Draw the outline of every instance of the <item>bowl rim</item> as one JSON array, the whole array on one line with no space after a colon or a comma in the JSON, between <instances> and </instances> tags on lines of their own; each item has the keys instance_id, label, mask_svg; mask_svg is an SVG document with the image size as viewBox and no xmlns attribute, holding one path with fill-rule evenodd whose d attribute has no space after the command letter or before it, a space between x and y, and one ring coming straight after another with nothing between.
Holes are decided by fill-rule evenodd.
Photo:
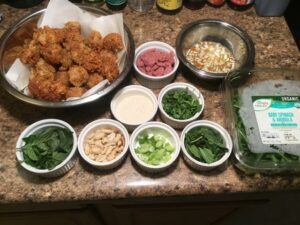
<instances>
[{"instance_id":1,"label":"bowl rim","mask_svg":"<svg viewBox=\"0 0 300 225\"><path fill-rule=\"evenodd\" d=\"M135 162L142 167L149 169L153 171L164 169L167 168L175 162L178 157L180 153L180 140L178 135L176 131L170 126L164 123L156 121L153 121L142 124L135 129L130 138L130 142L129 146L130 152ZM146 163L140 159L139 158L135 152L134 145L135 147L136 139L141 132L150 128L156 128L161 129L167 132L171 135L174 140L175 144L175 150L173 154L171 159L165 163L158 165L151 165Z\"/></svg>"},{"instance_id":2,"label":"bowl rim","mask_svg":"<svg viewBox=\"0 0 300 225\"><path fill-rule=\"evenodd\" d=\"M209 80L221 80L225 78L227 74L233 71L244 68L252 68L254 64L255 54L255 50L254 43L248 33L237 25L227 22L223 20L215 19L201 19L199 20L193 21L187 24L185 24L177 36L176 41L176 50L177 56L184 65L193 72L196 76L200 78L205 78ZM214 25L214 26L219 25L233 32L239 36L245 43L246 48L248 53L248 56L245 62L239 68L231 70L227 73L213 73L198 69L186 60L186 58L180 48L182 39L189 30L194 27L199 26L204 26L205 24Z\"/></svg>"},{"instance_id":3,"label":"bowl rim","mask_svg":"<svg viewBox=\"0 0 300 225\"><path fill-rule=\"evenodd\" d=\"M2 64L0 69L2 74L0 77L0 83L6 91L17 99L29 104L35 105L40 107L49 108L65 108L84 105L95 101L101 99L105 96L110 93L123 82L125 78L129 76L129 71L131 70L134 58L135 46L134 42L133 37L129 29L125 23L123 23L124 27L124 32L128 37L127 39L129 48L127 48L127 54L128 62L124 67L123 71L120 73L118 78L108 86L102 90L92 95L82 98L74 100L54 102L36 99L30 97L20 92L13 87L6 79L4 75L5 73L4 65ZM18 30L25 22L37 16L41 16L46 10L46 7L41 7L24 16L18 20L8 29L3 34L0 39L0 62L2 61L4 52L5 45L8 40L12 34ZM75 4L82 9L91 13L97 13L103 16L112 14L112 12L101 8L97 8L81 4Z\"/></svg>"},{"instance_id":4,"label":"bowl rim","mask_svg":"<svg viewBox=\"0 0 300 225\"><path fill-rule=\"evenodd\" d=\"M37 174L48 174L57 171L67 164L69 162L76 152L77 148L77 136L75 131L73 127L68 123L62 120L58 119L44 119L36 122L32 124L25 128L19 136L17 141L16 144L16 156L17 160L23 168L30 172ZM62 162L52 169L51 170L45 169L38 169L28 164L23 161L23 154L21 149L20 149L24 144L23 138L27 137L32 134L46 127L52 127L54 126L61 127L69 129L72 133L73 139L73 145L72 149L69 154Z\"/></svg>"},{"instance_id":5,"label":"bowl rim","mask_svg":"<svg viewBox=\"0 0 300 225\"><path fill-rule=\"evenodd\" d=\"M160 92L158 98L158 105L160 112L161 113L170 120L177 123L186 123L194 120L198 118L203 112L205 106L205 102L204 97L200 90L193 85L188 83L180 82L174 82L164 87ZM169 91L173 90L177 90L179 89L186 90L194 96L202 106L199 112L198 112L191 117L187 119L181 119L183 120L173 118L168 114L164 110L162 101L164 97ZM195 95L199 95L200 96L195 96Z\"/></svg>"},{"instance_id":6,"label":"bowl rim","mask_svg":"<svg viewBox=\"0 0 300 225\"><path fill-rule=\"evenodd\" d=\"M165 79L175 74L179 66L179 60L176 53L176 49L170 45L164 42L158 41L148 41L138 46L135 51L135 57L134 55L133 65L137 73L144 78L153 81L160 81ZM173 52L174 56L174 65L173 69L169 73L162 76L152 76L140 71L136 64L136 62L139 56L144 52L150 49L161 49L159 50L166 49L166 48Z\"/></svg>"},{"instance_id":7,"label":"bowl rim","mask_svg":"<svg viewBox=\"0 0 300 225\"><path fill-rule=\"evenodd\" d=\"M197 120L187 125L184 129L181 134L180 141L181 139L181 148L184 155L191 161L195 164L199 166L209 168L213 168L218 166L222 164L228 159L231 154L233 147L233 143L230 135L227 130L217 123L212 121L206 120ZM219 132L226 144L227 149L228 147L228 152L225 153L223 157L218 160L214 162L209 164L207 163L201 162L193 158L187 151L185 147L184 141L186 133L187 133L192 129L196 127L201 127L203 126L211 128L218 132Z\"/></svg>"},{"instance_id":8,"label":"bowl rim","mask_svg":"<svg viewBox=\"0 0 300 225\"><path fill-rule=\"evenodd\" d=\"M152 90L143 86L139 85L129 85L119 90L113 97L110 103L110 109L114 118L116 119L127 126L137 126L146 122L150 121L156 115L158 108L158 104L156 95L154 94ZM132 91L137 91L142 93L148 96L152 100L154 107L153 112L150 118L147 120L141 123L132 124L130 123L125 122L119 119L115 111L116 105L119 98L123 94Z\"/></svg>"},{"instance_id":9,"label":"bowl rim","mask_svg":"<svg viewBox=\"0 0 300 225\"><path fill-rule=\"evenodd\" d=\"M115 120L109 119L99 119L91 122L85 126L82 130L79 135L78 142L78 150L80 155L83 159L84 161L93 166L98 167L104 167L115 164L116 163L123 159L123 158L126 154L128 152L129 142L129 135L126 128L119 122ZM116 128L121 132L124 138L125 142L123 150L117 157L112 160L105 162L98 162L89 158L85 153L84 150L84 141L87 135L92 129L103 126L107 126L106 125L115 127Z\"/></svg>"}]
</instances>

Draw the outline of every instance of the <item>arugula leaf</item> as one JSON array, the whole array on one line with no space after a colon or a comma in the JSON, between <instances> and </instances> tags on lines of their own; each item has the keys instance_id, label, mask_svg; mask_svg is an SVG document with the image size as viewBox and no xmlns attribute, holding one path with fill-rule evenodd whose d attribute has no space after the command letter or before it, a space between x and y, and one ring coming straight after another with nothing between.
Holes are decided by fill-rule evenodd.
<instances>
[{"instance_id":1,"label":"arugula leaf","mask_svg":"<svg viewBox=\"0 0 300 225\"><path fill-rule=\"evenodd\" d=\"M197 99L190 94L187 90L172 90L168 92L165 95L162 100L163 108L166 113L173 118L182 120L184 119L188 119L194 116L195 114L201 110L202 106Z\"/></svg>"},{"instance_id":2,"label":"arugula leaf","mask_svg":"<svg viewBox=\"0 0 300 225\"><path fill-rule=\"evenodd\" d=\"M215 130L209 127L200 126L192 129L186 134L184 142L186 148L188 152L192 157L201 162L204 162L209 164L217 161L224 156L224 155L228 150L225 145L224 141L221 135Z\"/></svg>"},{"instance_id":3,"label":"arugula leaf","mask_svg":"<svg viewBox=\"0 0 300 225\"><path fill-rule=\"evenodd\" d=\"M60 164L69 154L73 146L73 141L72 132L65 128L57 127L50 127L42 130L23 139L25 145L21 149L23 153L24 162L36 168L41 169L52 169L56 166Z\"/></svg>"}]
</instances>

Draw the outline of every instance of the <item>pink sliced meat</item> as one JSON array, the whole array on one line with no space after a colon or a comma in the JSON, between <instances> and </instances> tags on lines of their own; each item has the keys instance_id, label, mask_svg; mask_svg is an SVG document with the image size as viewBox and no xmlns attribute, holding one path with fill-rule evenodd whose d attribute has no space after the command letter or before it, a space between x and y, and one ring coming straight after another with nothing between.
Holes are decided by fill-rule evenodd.
<instances>
[{"instance_id":1,"label":"pink sliced meat","mask_svg":"<svg viewBox=\"0 0 300 225\"><path fill-rule=\"evenodd\" d=\"M136 64L139 70L149 75L154 76L162 76L169 73L173 70L174 64L174 56L173 52L166 52L162 50L153 48L154 49L151 49L147 50L140 55L136 62Z\"/></svg>"}]
</instances>

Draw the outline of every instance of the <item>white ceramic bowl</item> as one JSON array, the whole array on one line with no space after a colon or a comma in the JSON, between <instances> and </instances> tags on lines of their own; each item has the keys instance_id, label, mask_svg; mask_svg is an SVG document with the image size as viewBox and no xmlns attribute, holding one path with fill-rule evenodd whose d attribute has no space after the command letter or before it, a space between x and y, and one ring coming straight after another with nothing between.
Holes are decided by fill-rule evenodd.
<instances>
[{"instance_id":1,"label":"white ceramic bowl","mask_svg":"<svg viewBox=\"0 0 300 225\"><path fill-rule=\"evenodd\" d=\"M22 167L26 170L34 174L45 177L55 177L63 175L67 172L74 166L77 146L77 138L75 130L67 123L61 120L55 119L45 119L34 123L29 126L22 132L17 141L16 146L16 155L17 159ZM48 127L61 127L69 129L73 135L73 145L72 149L70 153L65 160L58 165L54 168L50 170L46 169L38 169L24 162L23 154L20 149L25 143L23 140L23 138L27 137L43 129Z\"/></svg>"},{"instance_id":2,"label":"white ceramic bowl","mask_svg":"<svg viewBox=\"0 0 300 225\"><path fill-rule=\"evenodd\" d=\"M113 98L110 105L111 111L114 117L123 124L129 131L133 131L137 126L141 124L149 121L153 119L156 114L158 107L157 98L151 90L140 85L129 85L117 92Z\"/></svg>"},{"instance_id":3,"label":"white ceramic bowl","mask_svg":"<svg viewBox=\"0 0 300 225\"><path fill-rule=\"evenodd\" d=\"M144 86L155 89L161 88L163 87L172 81L175 77L179 64L179 59L177 58L175 49L171 46L170 45L163 42L157 41L151 41L143 44L138 47L135 51L134 67L136 72L136 79ZM141 54L150 49L156 49L161 50L167 52L173 52L174 56L174 63L173 70L170 72L162 76L155 77L147 74L141 71L137 66L137 61Z\"/></svg>"},{"instance_id":4,"label":"white ceramic bowl","mask_svg":"<svg viewBox=\"0 0 300 225\"><path fill-rule=\"evenodd\" d=\"M136 128L132 134L130 140L130 144L129 146L131 154L135 162L144 170L148 172L160 172L165 170L171 166L174 163L178 156L180 152L180 140L178 136L178 135L174 129L166 124L159 122L149 122L144 124L143 124ZM157 165L151 165L146 163L140 159L137 155L135 151L135 149L137 145L137 139L139 135L143 135L144 134L159 134L167 138L168 139L170 143L175 149L170 160L163 164Z\"/></svg>"},{"instance_id":5,"label":"white ceramic bowl","mask_svg":"<svg viewBox=\"0 0 300 225\"><path fill-rule=\"evenodd\" d=\"M183 157L187 163L188 165L197 170L203 171L204 170L210 170L217 167L222 165L226 162L230 155L232 151L233 144L231 138L229 134L223 127L216 123L211 121L205 120L198 120L200 121L195 121L191 123L185 127L181 134L181 146L183 153ZM229 151L225 153L223 157L217 161L210 164L206 163L200 162L192 157L187 151L184 144L185 136L191 129L195 128L196 127L208 127L213 129L220 133Z\"/></svg>"},{"instance_id":6,"label":"white ceramic bowl","mask_svg":"<svg viewBox=\"0 0 300 225\"><path fill-rule=\"evenodd\" d=\"M199 89L192 85L187 83L180 82L176 82L171 84L170 84L165 87L161 90L159 95L158 98L158 102L161 119L166 123L176 129L181 129L185 127L186 125L195 120L201 115L204 109L204 98ZM175 90L185 90L190 94L196 99L197 99L200 105L202 106L199 112L198 111L195 115L188 119L179 120L172 117L165 112L162 101L165 95L170 91L174 91Z\"/></svg>"},{"instance_id":7,"label":"white ceramic bowl","mask_svg":"<svg viewBox=\"0 0 300 225\"><path fill-rule=\"evenodd\" d=\"M117 121L110 119L100 119L92 122L85 126L81 132L80 133L78 140L78 149L81 156L86 162L96 168L104 170L112 169L118 166L122 163L125 158L126 154L128 150L129 142L129 135L126 129L122 124ZM117 157L110 161L104 162L98 162L89 158L86 154L84 150L84 144L86 139L89 135L90 134L100 128L115 128L120 131L120 132L123 136L125 141L123 151L117 155Z\"/></svg>"}]
</instances>

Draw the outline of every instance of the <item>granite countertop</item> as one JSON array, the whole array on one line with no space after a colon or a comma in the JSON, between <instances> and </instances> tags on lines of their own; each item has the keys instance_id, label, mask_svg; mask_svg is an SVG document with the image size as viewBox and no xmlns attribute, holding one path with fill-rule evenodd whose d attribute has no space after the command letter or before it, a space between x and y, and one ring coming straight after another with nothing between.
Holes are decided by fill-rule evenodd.
<instances>
[{"instance_id":1,"label":"granite countertop","mask_svg":"<svg viewBox=\"0 0 300 225\"><path fill-rule=\"evenodd\" d=\"M65 120L73 126L78 134L86 124L98 118L111 117L109 110L109 100L100 102L93 105L74 109L59 109L61 110L39 108L25 104L17 100L1 88L0 97L0 203L14 203L76 201L81 200L94 201L102 199L108 199L161 196L180 196L231 193L260 192L268 191L300 189L300 176L268 176L260 175L248 176L238 170L230 162L225 168L203 173L195 172L186 165L181 157L173 167L166 172L155 175L148 174L141 171L128 155L124 163L118 168L112 171L101 172L90 167L78 157L74 168L62 177L51 179L40 178L31 175L20 167L16 161L15 154L15 144L19 135L26 126L38 120L46 118L57 118ZM163 41L174 46L176 37L182 26L187 23L197 19L217 18L237 25L246 31L254 41L256 50L255 65L259 67L277 67L300 68L300 54L287 25L283 17L257 17L253 8L244 12L236 12L224 6L218 9L206 6L200 10L192 11L183 7L181 12L173 16L163 15L154 8L146 13L138 13L127 7L123 10L125 22L133 34L136 46L146 41L155 40ZM189 79L189 74L184 74L181 69L175 81L193 82L202 91L206 101L206 108L202 118L217 122L225 126L224 95L218 87L212 88L212 85L200 80ZM0 34L10 27L15 21L31 10L19 10L0 4L0 10L6 18L0 24ZM132 74L130 83L136 83Z\"/></svg>"}]
</instances>

